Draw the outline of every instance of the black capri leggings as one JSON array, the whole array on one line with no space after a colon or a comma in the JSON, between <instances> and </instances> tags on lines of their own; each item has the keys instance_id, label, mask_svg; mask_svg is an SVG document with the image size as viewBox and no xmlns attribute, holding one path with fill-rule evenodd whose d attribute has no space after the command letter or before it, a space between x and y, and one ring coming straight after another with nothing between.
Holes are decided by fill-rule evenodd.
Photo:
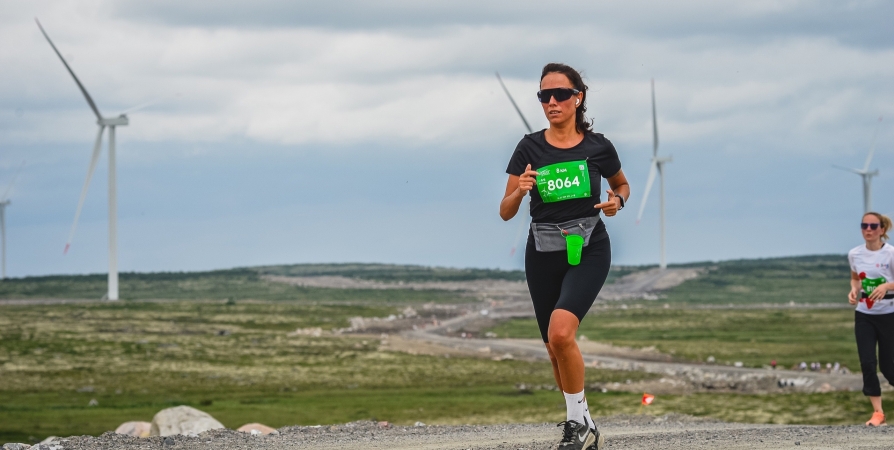
<instances>
[{"instance_id":1,"label":"black capri leggings","mask_svg":"<svg viewBox=\"0 0 894 450\"><path fill-rule=\"evenodd\" d=\"M880 382L877 373L877 366L890 384L894 386L894 313L875 315L855 311L855 333L863 380L863 395L875 397L881 396ZM876 344L878 348L878 358L876 358Z\"/></svg>"},{"instance_id":2,"label":"black capri leggings","mask_svg":"<svg viewBox=\"0 0 894 450\"><path fill-rule=\"evenodd\" d=\"M529 234L525 257L525 269L527 282L532 299L536 317L543 341L548 343L548 331L551 313L558 308L572 312L581 322L604 285L611 265L611 245L607 234L597 241L592 241L583 249L580 264L576 266L568 265L566 251L538 252L535 247L533 236Z\"/></svg>"}]
</instances>

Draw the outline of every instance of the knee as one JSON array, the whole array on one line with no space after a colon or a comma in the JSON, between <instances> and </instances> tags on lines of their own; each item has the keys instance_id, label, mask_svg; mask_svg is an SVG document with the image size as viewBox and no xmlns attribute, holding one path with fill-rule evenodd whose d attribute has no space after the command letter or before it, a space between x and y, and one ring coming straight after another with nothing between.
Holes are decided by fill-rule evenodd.
<instances>
[{"instance_id":1,"label":"knee","mask_svg":"<svg viewBox=\"0 0 894 450\"><path fill-rule=\"evenodd\" d=\"M549 343L554 351L561 351L575 345L575 330L573 328L565 327L550 327L549 332Z\"/></svg>"}]
</instances>

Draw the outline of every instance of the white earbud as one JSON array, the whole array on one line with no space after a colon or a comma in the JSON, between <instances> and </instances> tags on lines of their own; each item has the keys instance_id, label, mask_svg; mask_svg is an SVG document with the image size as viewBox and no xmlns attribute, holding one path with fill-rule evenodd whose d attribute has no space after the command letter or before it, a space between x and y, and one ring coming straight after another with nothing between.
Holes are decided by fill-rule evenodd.
<instances>
[{"instance_id":1,"label":"white earbud","mask_svg":"<svg viewBox=\"0 0 894 450\"><path fill-rule=\"evenodd\" d=\"M579 105L580 104L580 100L579 99L576 101L576 105Z\"/></svg>"}]
</instances>

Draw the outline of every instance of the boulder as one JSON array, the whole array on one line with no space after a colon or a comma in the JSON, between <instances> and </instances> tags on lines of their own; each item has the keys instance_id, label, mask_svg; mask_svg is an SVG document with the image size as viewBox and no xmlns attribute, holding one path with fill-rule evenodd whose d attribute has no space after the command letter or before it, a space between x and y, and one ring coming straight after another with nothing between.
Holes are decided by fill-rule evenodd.
<instances>
[{"instance_id":1,"label":"boulder","mask_svg":"<svg viewBox=\"0 0 894 450\"><path fill-rule=\"evenodd\" d=\"M27 450L31 448L31 446L27 444L17 443L7 443L2 446L2 450Z\"/></svg>"},{"instance_id":2,"label":"boulder","mask_svg":"<svg viewBox=\"0 0 894 450\"><path fill-rule=\"evenodd\" d=\"M278 434L278 431L268 426L258 423L249 423L251 424L246 424L238 428L237 431L242 432L254 434L260 434L264 435L271 434Z\"/></svg>"},{"instance_id":3,"label":"boulder","mask_svg":"<svg viewBox=\"0 0 894 450\"><path fill-rule=\"evenodd\" d=\"M226 428L221 423L208 414L197 409L187 406L178 406L159 411L152 419L150 431L150 436L159 436L186 435L192 433L198 434L209 430Z\"/></svg>"},{"instance_id":4,"label":"boulder","mask_svg":"<svg viewBox=\"0 0 894 450\"><path fill-rule=\"evenodd\" d=\"M152 423L140 421L129 421L121 424L115 431L115 433L137 437L149 437Z\"/></svg>"}]
</instances>

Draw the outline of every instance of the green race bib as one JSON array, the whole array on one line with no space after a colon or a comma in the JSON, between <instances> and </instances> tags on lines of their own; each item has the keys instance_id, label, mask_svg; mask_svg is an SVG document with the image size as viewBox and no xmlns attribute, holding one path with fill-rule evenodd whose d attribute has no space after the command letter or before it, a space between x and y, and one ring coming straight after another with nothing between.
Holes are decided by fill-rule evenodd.
<instances>
[{"instance_id":1,"label":"green race bib","mask_svg":"<svg viewBox=\"0 0 894 450\"><path fill-rule=\"evenodd\" d=\"M874 278L865 278L865 274L861 272L861 284L863 290L867 295L873 293L874 289L882 284L886 283L887 281L884 277Z\"/></svg>"},{"instance_id":2,"label":"green race bib","mask_svg":"<svg viewBox=\"0 0 894 450\"><path fill-rule=\"evenodd\" d=\"M573 161L553 164L540 168L536 179L538 191L544 203L550 203L572 199L591 197L591 189L586 160Z\"/></svg>"}]
</instances>

